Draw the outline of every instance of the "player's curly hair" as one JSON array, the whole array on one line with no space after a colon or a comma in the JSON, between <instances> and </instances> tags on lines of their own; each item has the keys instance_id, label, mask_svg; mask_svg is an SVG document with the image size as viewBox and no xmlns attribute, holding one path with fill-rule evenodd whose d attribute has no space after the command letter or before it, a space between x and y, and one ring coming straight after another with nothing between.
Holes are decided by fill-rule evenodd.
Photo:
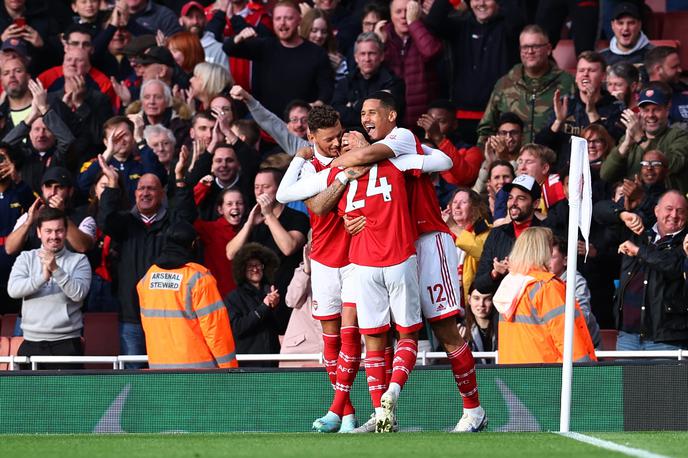
<instances>
[{"instance_id":1,"label":"player's curly hair","mask_svg":"<svg viewBox=\"0 0 688 458\"><path fill-rule=\"evenodd\" d=\"M314 106L308 114L308 127L311 133L317 131L318 129L334 127L340 119L339 114L332 106L328 105Z\"/></svg>"},{"instance_id":2,"label":"player's curly hair","mask_svg":"<svg viewBox=\"0 0 688 458\"><path fill-rule=\"evenodd\" d=\"M280 263L278 257L274 251L258 243L248 243L239 249L234 258L232 264L232 273L237 285L240 285L246 282L246 267L249 261L253 259L260 261L264 265L263 276L263 281L271 285L274 281L275 275Z\"/></svg>"}]
</instances>

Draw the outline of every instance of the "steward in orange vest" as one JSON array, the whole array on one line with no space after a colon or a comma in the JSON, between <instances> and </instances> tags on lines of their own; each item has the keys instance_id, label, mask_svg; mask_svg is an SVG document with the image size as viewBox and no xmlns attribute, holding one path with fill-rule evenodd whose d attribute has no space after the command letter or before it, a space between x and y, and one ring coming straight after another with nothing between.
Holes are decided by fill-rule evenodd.
<instances>
[{"instance_id":1,"label":"steward in orange vest","mask_svg":"<svg viewBox=\"0 0 688 458\"><path fill-rule=\"evenodd\" d=\"M501 285L493 300L500 311L498 334L498 364L537 363L561 363L563 359L565 303L566 284L552 273L532 269L527 275L507 275ZM584 362L597 361L593 345L584 316L576 302L573 341L573 362Z\"/></svg>"},{"instance_id":2,"label":"steward in orange vest","mask_svg":"<svg viewBox=\"0 0 688 458\"><path fill-rule=\"evenodd\" d=\"M197 234L188 222L180 222L167 229L165 244L159 257L137 285L140 302L141 320L145 334L150 369L223 368L238 367L233 336L228 315L214 277L204 266L190 262Z\"/></svg>"}]
</instances>

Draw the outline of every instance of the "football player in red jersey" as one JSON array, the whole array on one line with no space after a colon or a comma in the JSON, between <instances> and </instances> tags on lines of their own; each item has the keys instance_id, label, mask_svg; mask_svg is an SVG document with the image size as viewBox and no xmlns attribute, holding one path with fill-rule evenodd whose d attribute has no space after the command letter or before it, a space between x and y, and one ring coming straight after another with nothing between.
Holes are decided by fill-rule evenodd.
<instances>
[{"instance_id":1,"label":"football player in red jersey","mask_svg":"<svg viewBox=\"0 0 688 458\"><path fill-rule=\"evenodd\" d=\"M350 401L349 392L360 366L361 341L356 318L354 287L345 287L352 279L353 266L349 262L349 236L344 227L343 221L336 213L322 208L330 201L337 203L346 186L337 181L333 188L307 201L312 229L312 250L310 255L312 274L313 317L321 322L323 333L323 354L326 369L335 392L333 401L327 414L313 422L313 429L319 432L349 432L357 426L354 409ZM339 155L342 128L337 111L329 105L313 107L308 116L308 138L313 147L299 149L280 185L278 197L298 180L327 169L334 158Z\"/></svg>"},{"instance_id":2,"label":"football player in red jersey","mask_svg":"<svg viewBox=\"0 0 688 458\"><path fill-rule=\"evenodd\" d=\"M448 228L441 217L440 207L430 177L421 174L408 179L410 209L417 233L416 248L418 255L420 294L423 313L430 322L436 335L443 345L447 353L458 388L463 400L464 413L454 429L455 432L475 432L483 430L487 425L487 417L479 402L474 360L471 351L459 334L455 318L461 311L456 251ZM416 137L409 130L396 127L395 101L388 92L378 92L369 96L364 103L361 115L361 122L374 144L361 148L363 140L360 135L344 139L344 149L360 146L334 160L331 167L347 167L370 164L387 158L418 154L424 154L424 148ZM393 398L395 386L390 384L389 392ZM369 224L366 219L364 228Z\"/></svg>"},{"instance_id":3,"label":"football player in red jersey","mask_svg":"<svg viewBox=\"0 0 688 458\"><path fill-rule=\"evenodd\" d=\"M424 155L408 155L374 164L366 174L353 176L352 170L331 169L301 180L277 195L282 202L307 198L326 189L328 185L337 181L348 185L346 195L339 201L339 213L366 217L366 228L351 239L349 258L355 266L359 293L357 306L359 326L366 339L366 372L373 404L376 409L375 422L377 431L391 431L395 424L394 409L400 392L416 362L417 333L422 325L419 302L417 261L415 254L415 226L409 210L405 170L421 170L427 172L446 170L451 166L451 161L442 151L427 149ZM401 338L394 357L391 381L387 390L384 358L387 331L390 327L390 314L394 319ZM389 237L389 228L394 228L395 236Z\"/></svg>"}]
</instances>

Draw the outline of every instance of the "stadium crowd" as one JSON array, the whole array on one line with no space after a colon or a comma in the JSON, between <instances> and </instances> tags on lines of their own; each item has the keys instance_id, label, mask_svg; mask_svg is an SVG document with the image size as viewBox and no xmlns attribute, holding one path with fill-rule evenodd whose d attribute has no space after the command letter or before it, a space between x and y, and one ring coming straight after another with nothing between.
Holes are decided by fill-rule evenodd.
<instances>
[{"instance_id":1,"label":"stadium crowd","mask_svg":"<svg viewBox=\"0 0 688 458\"><path fill-rule=\"evenodd\" d=\"M688 271L688 90L678 48L656 43L642 30L652 13L644 1L435 0L318 0L307 2L100 0L4 0L0 8L0 314L21 312L14 334L26 337L19 354L81 355L82 312L119 312L120 354L147 354L143 321L152 322L157 309L143 315L141 280L153 266L171 258L164 248L174 229L189 222L198 236L184 247L201 276L210 272L215 280L196 289L218 288L239 354L324 352L328 373L336 372L339 352L361 350L344 342L349 320L343 310L335 328L330 317L317 314L319 302L311 290L312 260L337 256L310 231L325 199L283 203L277 198L292 158L330 163L358 176L341 179L344 186L369 171L356 167L381 159L346 162L382 138L364 103L384 90L398 126L410 130L424 146L439 150L451 160L451 166L431 175L435 199L458 259L457 306L463 312L452 316L452 331L437 325L423 331L432 348L459 349L450 342L466 341L473 351L497 350L500 315L526 288L511 279L509 257L516 240L531 227L545 227L553 249L548 265L539 265L538 279L566 278L570 140L573 135L587 139L595 208L588 254L580 237L576 296L592 345L600 346L600 329L617 329L619 350L687 348L688 342L688 299L685 276ZM561 68L552 56L563 29L569 29L577 56L573 68ZM373 222L344 216L346 230L355 237ZM516 320L509 329L509 345L517 347ZM156 331L169 350L174 353L174 339ZM439 301L443 292L422 290L418 293ZM386 347L365 342L385 360ZM539 289L533 288L524 300L536 301ZM562 312L553 306L548 320ZM609 40L600 50L598 37Z\"/></svg>"}]
</instances>

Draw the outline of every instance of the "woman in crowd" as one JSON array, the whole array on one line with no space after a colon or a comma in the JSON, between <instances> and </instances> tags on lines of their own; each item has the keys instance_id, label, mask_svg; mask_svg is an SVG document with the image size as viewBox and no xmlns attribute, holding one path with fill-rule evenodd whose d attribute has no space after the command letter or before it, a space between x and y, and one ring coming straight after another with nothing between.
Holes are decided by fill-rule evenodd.
<instances>
[{"instance_id":1,"label":"woman in crowd","mask_svg":"<svg viewBox=\"0 0 688 458\"><path fill-rule=\"evenodd\" d=\"M317 8L313 8L304 13L299 29L299 34L302 38L326 49L337 80L344 78L348 72L346 59L337 51L338 47L331 25L325 13L321 10Z\"/></svg>"},{"instance_id":2,"label":"woman in crowd","mask_svg":"<svg viewBox=\"0 0 688 458\"><path fill-rule=\"evenodd\" d=\"M492 294L483 294L471 285L469 292L466 310L466 316L463 325L459 325L459 330L464 340L470 345L471 351L476 352L489 352L497 350L497 335L498 315L493 307ZM482 359L481 362L485 364L493 360Z\"/></svg>"},{"instance_id":3,"label":"woman in crowd","mask_svg":"<svg viewBox=\"0 0 688 458\"><path fill-rule=\"evenodd\" d=\"M228 311L238 354L274 354L279 353L280 347L275 316L275 310L279 303L279 293L272 283L279 264L279 260L274 252L257 243L247 243L237 253L233 260L232 269L237 288L229 294L225 300L225 305ZM273 361L266 362L254 361L240 363L241 367L251 366L274 367L278 364Z\"/></svg>"},{"instance_id":4,"label":"woman in crowd","mask_svg":"<svg viewBox=\"0 0 688 458\"><path fill-rule=\"evenodd\" d=\"M462 290L464 298L464 303L467 303L469 287L472 283L476 273L479 259L482 254L484 244L489 234L490 226L487 221L488 217L487 209L479 194L469 188L458 188L453 197L445 214L445 219L450 229L456 237L456 241Z\"/></svg>"},{"instance_id":5,"label":"woman in crowd","mask_svg":"<svg viewBox=\"0 0 688 458\"><path fill-rule=\"evenodd\" d=\"M591 172L593 202L609 199L612 193L610 184L600 179L600 170L602 163L606 158L615 145L614 141L602 124L592 124L581 131L581 136L588 141L588 156Z\"/></svg>"},{"instance_id":6,"label":"woman in crowd","mask_svg":"<svg viewBox=\"0 0 688 458\"><path fill-rule=\"evenodd\" d=\"M522 232L517 239L509 256L509 273L502 281L492 300L500 314L498 351L500 364L537 363L561 363L563 358L564 336L564 307L566 299L565 285L556 275L549 271L549 263L552 255L553 235L550 229L541 227L531 227ZM573 342L573 362L596 361L593 344L586 323L584 315L576 303Z\"/></svg>"},{"instance_id":7,"label":"woman in crowd","mask_svg":"<svg viewBox=\"0 0 688 458\"><path fill-rule=\"evenodd\" d=\"M190 89L192 109L196 111L201 111L209 108L211 100L222 93L228 92L229 88L233 85L233 81L228 70L220 65L206 62L201 62L194 67L193 74L190 80Z\"/></svg>"},{"instance_id":8,"label":"woman in crowd","mask_svg":"<svg viewBox=\"0 0 688 458\"><path fill-rule=\"evenodd\" d=\"M195 33L185 31L176 33L168 39L167 46L177 64L189 77L192 75L196 65L205 61L205 54L199 38Z\"/></svg>"}]
</instances>

